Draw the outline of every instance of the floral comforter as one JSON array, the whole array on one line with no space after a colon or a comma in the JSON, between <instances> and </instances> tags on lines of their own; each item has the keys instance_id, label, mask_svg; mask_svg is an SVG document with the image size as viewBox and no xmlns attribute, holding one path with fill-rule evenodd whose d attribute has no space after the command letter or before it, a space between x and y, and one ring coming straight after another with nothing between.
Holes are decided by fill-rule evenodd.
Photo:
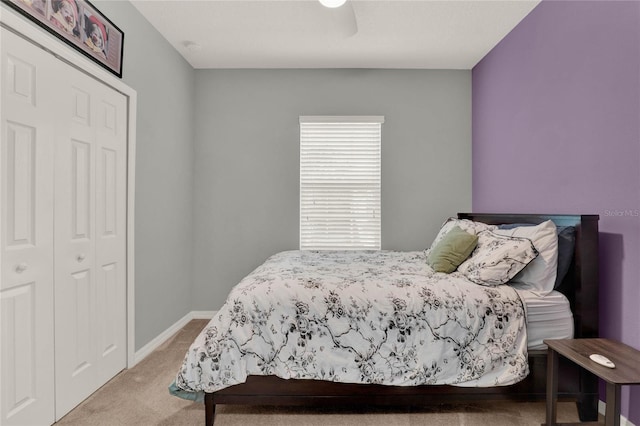
<instances>
[{"instance_id":1,"label":"floral comforter","mask_svg":"<svg viewBox=\"0 0 640 426\"><path fill-rule=\"evenodd\" d=\"M311 379L355 383L370 383L407 386L425 384L451 384L463 386L485 386L508 385L519 381L528 375L525 311L518 294L509 286L485 287L472 283L456 272L448 275L434 272L427 264L423 252L365 251L287 251L274 255L234 287L224 305L196 339L188 351L173 387L176 395L184 397L185 392L213 392L245 381L247 375L275 375L282 378Z\"/></svg>"}]
</instances>

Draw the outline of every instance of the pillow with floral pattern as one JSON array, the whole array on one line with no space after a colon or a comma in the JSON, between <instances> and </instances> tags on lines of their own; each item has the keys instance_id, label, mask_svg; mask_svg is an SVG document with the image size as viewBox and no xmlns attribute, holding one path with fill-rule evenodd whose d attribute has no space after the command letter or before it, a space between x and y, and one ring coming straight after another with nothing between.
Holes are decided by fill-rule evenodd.
<instances>
[{"instance_id":1,"label":"pillow with floral pattern","mask_svg":"<svg viewBox=\"0 0 640 426\"><path fill-rule=\"evenodd\" d=\"M478 235L478 242L476 247L469 258L459 265L458 271L474 283L486 286L498 286L506 283L538 256L538 252L532 242L526 238L506 236L497 234L491 231L480 231Z\"/></svg>"}]
</instances>

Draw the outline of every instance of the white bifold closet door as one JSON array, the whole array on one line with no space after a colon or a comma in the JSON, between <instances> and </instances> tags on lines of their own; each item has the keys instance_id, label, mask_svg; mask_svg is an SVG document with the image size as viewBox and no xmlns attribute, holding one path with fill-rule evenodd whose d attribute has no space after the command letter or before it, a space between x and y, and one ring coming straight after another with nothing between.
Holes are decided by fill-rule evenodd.
<instances>
[{"instance_id":1,"label":"white bifold closet door","mask_svg":"<svg viewBox=\"0 0 640 426\"><path fill-rule=\"evenodd\" d=\"M126 366L126 158L127 106L125 96L2 28L2 252L1 375L2 402L0 424L50 424L59 419Z\"/></svg>"},{"instance_id":2,"label":"white bifold closet door","mask_svg":"<svg viewBox=\"0 0 640 426\"><path fill-rule=\"evenodd\" d=\"M56 134L54 223L55 283L55 345L56 419L67 412L126 366L126 120L126 101L125 97L74 68L67 67L60 80L65 80L60 98Z\"/></svg>"},{"instance_id":3,"label":"white bifold closet door","mask_svg":"<svg viewBox=\"0 0 640 426\"><path fill-rule=\"evenodd\" d=\"M25 42L2 28L1 104L0 165L1 205L0 322L0 386L1 401L0 424L23 425L49 425L54 419L54 295L53 236L54 159L53 115L49 112L55 108L56 90L45 83L48 74L55 70L55 58L43 54L37 47Z\"/></svg>"}]
</instances>

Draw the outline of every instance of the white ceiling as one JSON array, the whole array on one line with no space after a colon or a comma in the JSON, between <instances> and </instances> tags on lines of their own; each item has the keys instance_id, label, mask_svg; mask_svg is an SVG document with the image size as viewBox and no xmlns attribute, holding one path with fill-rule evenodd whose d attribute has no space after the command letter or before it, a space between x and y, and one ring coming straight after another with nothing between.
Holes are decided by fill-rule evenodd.
<instances>
[{"instance_id":1,"label":"white ceiling","mask_svg":"<svg viewBox=\"0 0 640 426\"><path fill-rule=\"evenodd\" d=\"M314 0L132 0L133 4L194 68L413 68L436 69L471 69L538 4L540 0L470 0L349 0L347 4L337 9L327 9ZM195 49L186 47L190 43L196 43Z\"/></svg>"}]
</instances>

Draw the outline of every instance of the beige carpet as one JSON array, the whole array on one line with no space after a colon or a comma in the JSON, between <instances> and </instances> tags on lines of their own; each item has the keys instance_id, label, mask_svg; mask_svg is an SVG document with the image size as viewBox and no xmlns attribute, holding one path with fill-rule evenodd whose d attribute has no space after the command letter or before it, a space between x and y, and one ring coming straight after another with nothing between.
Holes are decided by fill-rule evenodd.
<instances>
[{"instance_id":1,"label":"beige carpet","mask_svg":"<svg viewBox=\"0 0 640 426\"><path fill-rule=\"evenodd\" d=\"M56 425L108 426L151 425L204 425L204 406L174 397L169 394L167 388L174 378L188 347L194 338L206 324L207 320L193 320L160 347L132 369L123 371L63 418ZM293 407L275 407L217 406L215 425L222 426L258 425L263 426L313 426L382 426L445 425L538 426L545 421L545 403L478 402L473 404L451 405L421 409L388 408L346 409L313 409ZM558 422L578 422L575 403L558 403Z\"/></svg>"}]
</instances>

